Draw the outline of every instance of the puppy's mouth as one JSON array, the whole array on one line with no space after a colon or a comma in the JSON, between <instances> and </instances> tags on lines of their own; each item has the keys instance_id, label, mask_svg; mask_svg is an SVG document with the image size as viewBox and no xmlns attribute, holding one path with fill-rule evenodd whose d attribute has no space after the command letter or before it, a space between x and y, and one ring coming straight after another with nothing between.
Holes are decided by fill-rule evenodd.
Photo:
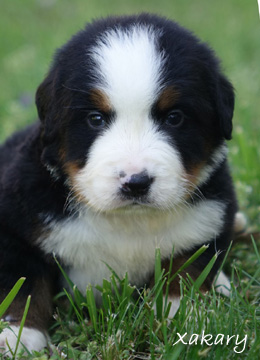
<instances>
[{"instance_id":1,"label":"puppy's mouth","mask_svg":"<svg viewBox=\"0 0 260 360\"><path fill-rule=\"evenodd\" d=\"M135 207L140 206L150 206L151 208L151 204L147 201L146 201L143 199L136 199L132 201L133 202L128 205L129 206Z\"/></svg>"},{"instance_id":2,"label":"puppy's mouth","mask_svg":"<svg viewBox=\"0 0 260 360\"><path fill-rule=\"evenodd\" d=\"M140 197L136 198L123 197L121 196L122 205L117 209L122 209L135 211L154 208L156 207L148 198L147 196Z\"/></svg>"},{"instance_id":3,"label":"puppy's mouth","mask_svg":"<svg viewBox=\"0 0 260 360\"><path fill-rule=\"evenodd\" d=\"M121 194L120 194L119 198L122 205L122 207L126 206L135 208L139 206L148 207L153 207L153 203L152 203L147 195L146 196L134 197L125 196Z\"/></svg>"},{"instance_id":4,"label":"puppy's mouth","mask_svg":"<svg viewBox=\"0 0 260 360\"><path fill-rule=\"evenodd\" d=\"M112 212L121 213L145 213L153 211L156 209L152 204L147 202L142 202L134 201L130 203L129 202L123 205L112 210Z\"/></svg>"}]
</instances>

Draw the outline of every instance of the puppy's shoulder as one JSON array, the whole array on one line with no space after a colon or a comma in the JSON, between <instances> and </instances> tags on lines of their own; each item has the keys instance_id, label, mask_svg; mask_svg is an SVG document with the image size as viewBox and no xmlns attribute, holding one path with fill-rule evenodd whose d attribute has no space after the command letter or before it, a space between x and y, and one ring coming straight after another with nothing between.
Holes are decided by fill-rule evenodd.
<instances>
[{"instance_id":1,"label":"puppy's shoulder","mask_svg":"<svg viewBox=\"0 0 260 360\"><path fill-rule=\"evenodd\" d=\"M38 135L40 134L40 123L36 122L19 131L16 132L8 138L7 139L4 143L0 145L0 168L2 168L9 164L11 159L13 162L15 154L21 154L21 152L22 148L34 138Z\"/></svg>"}]
</instances>

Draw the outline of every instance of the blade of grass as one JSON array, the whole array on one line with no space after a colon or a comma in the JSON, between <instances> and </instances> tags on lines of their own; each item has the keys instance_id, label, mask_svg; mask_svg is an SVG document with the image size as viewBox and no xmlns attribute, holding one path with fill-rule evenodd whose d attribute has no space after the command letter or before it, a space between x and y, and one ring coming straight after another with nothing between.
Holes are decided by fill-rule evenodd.
<instances>
[{"instance_id":1,"label":"blade of grass","mask_svg":"<svg viewBox=\"0 0 260 360\"><path fill-rule=\"evenodd\" d=\"M24 310L22 319L20 325L18 334L17 339L16 345L14 353L14 359L18 350L18 348L20 341L23 329L28 312L31 300L31 295L29 295L26 302L25 308ZM26 349L28 353L29 353L28 349Z\"/></svg>"},{"instance_id":2,"label":"blade of grass","mask_svg":"<svg viewBox=\"0 0 260 360\"><path fill-rule=\"evenodd\" d=\"M84 296L82 294L78 289L76 285L73 283L64 270L60 264L58 260L55 255L54 253L53 255L54 259L60 270L64 278L69 286L73 291L74 296L76 303L79 308L81 307L81 302L82 304L85 300Z\"/></svg>"},{"instance_id":3,"label":"blade of grass","mask_svg":"<svg viewBox=\"0 0 260 360\"><path fill-rule=\"evenodd\" d=\"M110 279L114 293L115 293L118 303L120 303L121 298L120 293L118 289L118 284L116 280L117 277L116 277L114 273L110 276Z\"/></svg>"},{"instance_id":4,"label":"blade of grass","mask_svg":"<svg viewBox=\"0 0 260 360\"><path fill-rule=\"evenodd\" d=\"M252 242L255 252L256 255L259 263L260 265L260 253L259 252L254 238L252 234L251 238Z\"/></svg>"},{"instance_id":5,"label":"blade of grass","mask_svg":"<svg viewBox=\"0 0 260 360\"><path fill-rule=\"evenodd\" d=\"M79 309L78 311L77 307L74 302L71 295L70 295L66 289L64 289L64 293L65 293L68 299L74 310L76 315L79 322L79 323L83 323L83 317L81 313L80 315Z\"/></svg>"},{"instance_id":6,"label":"blade of grass","mask_svg":"<svg viewBox=\"0 0 260 360\"><path fill-rule=\"evenodd\" d=\"M204 269L199 276L195 281L193 285L193 288L194 286L195 290L199 290L199 289L203 283L206 279L208 275L213 267L217 259L218 255L217 252L212 258Z\"/></svg>"},{"instance_id":7,"label":"blade of grass","mask_svg":"<svg viewBox=\"0 0 260 360\"><path fill-rule=\"evenodd\" d=\"M232 240L226 252L223 260L219 268L216 277L215 275L214 284L214 288L216 285L216 283L220 273L221 273L222 270L228 256L230 252L231 248L233 244Z\"/></svg>"},{"instance_id":8,"label":"blade of grass","mask_svg":"<svg viewBox=\"0 0 260 360\"><path fill-rule=\"evenodd\" d=\"M181 344L177 344L177 345L174 349L174 350L169 353L165 356L162 358L165 360L176 360L180 359L180 356L184 349L185 349L186 345L182 343Z\"/></svg>"},{"instance_id":9,"label":"blade of grass","mask_svg":"<svg viewBox=\"0 0 260 360\"><path fill-rule=\"evenodd\" d=\"M8 308L16 296L20 289L26 279L26 278L23 277L19 279L8 294L0 305L0 318L1 318Z\"/></svg>"},{"instance_id":10,"label":"blade of grass","mask_svg":"<svg viewBox=\"0 0 260 360\"><path fill-rule=\"evenodd\" d=\"M157 284L161 281L162 277L161 260L160 249L158 248L156 248L155 253L155 284ZM163 289L162 287L158 289L156 301L156 315L158 319L162 319L163 309Z\"/></svg>"},{"instance_id":11,"label":"blade of grass","mask_svg":"<svg viewBox=\"0 0 260 360\"><path fill-rule=\"evenodd\" d=\"M167 307L170 311L171 304L169 304L168 303L168 299L170 283L170 278L172 270L173 263L174 251L174 247L173 247L170 260L169 269L167 276L166 287L164 297L164 316L165 318L168 317L169 311L168 312ZM167 303L168 304L168 308L167 305Z\"/></svg>"},{"instance_id":12,"label":"blade of grass","mask_svg":"<svg viewBox=\"0 0 260 360\"><path fill-rule=\"evenodd\" d=\"M131 286L128 279L128 274L126 271L125 277L123 281L123 294L122 292L123 299L125 298L129 301L132 295L136 288L135 286Z\"/></svg>"},{"instance_id":13,"label":"blade of grass","mask_svg":"<svg viewBox=\"0 0 260 360\"><path fill-rule=\"evenodd\" d=\"M95 331L97 334L97 320L98 322L97 315L97 311L95 299L92 287L93 286L89 285L86 290L86 295L87 305L89 313L89 315Z\"/></svg>"},{"instance_id":14,"label":"blade of grass","mask_svg":"<svg viewBox=\"0 0 260 360\"><path fill-rule=\"evenodd\" d=\"M250 280L245 288L243 288L243 293L245 298L246 298L246 294L247 292L255 281L255 279L259 278L260 272L260 268L258 268L253 276L251 276L246 272L242 270L242 273L246 275L246 276L251 279Z\"/></svg>"},{"instance_id":15,"label":"blade of grass","mask_svg":"<svg viewBox=\"0 0 260 360\"><path fill-rule=\"evenodd\" d=\"M177 272L173 274L173 275L169 280L169 282L172 282L175 277L186 268L191 264L201 255L207 250L208 246L209 245L204 245L194 253L183 265L179 268Z\"/></svg>"},{"instance_id":16,"label":"blade of grass","mask_svg":"<svg viewBox=\"0 0 260 360\"><path fill-rule=\"evenodd\" d=\"M55 255L54 253L53 256L53 257L61 272L64 278L67 282L70 288L73 289L74 284L73 283L66 273L63 269Z\"/></svg>"},{"instance_id":17,"label":"blade of grass","mask_svg":"<svg viewBox=\"0 0 260 360\"><path fill-rule=\"evenodd\" d=\"M102 302L103 308L107 314L112 313L112 306L111 302L112 288L111 282L105 279L103 279L103 287L100 288L100 291L102 295Z\"/></svg>"}]
</instances>

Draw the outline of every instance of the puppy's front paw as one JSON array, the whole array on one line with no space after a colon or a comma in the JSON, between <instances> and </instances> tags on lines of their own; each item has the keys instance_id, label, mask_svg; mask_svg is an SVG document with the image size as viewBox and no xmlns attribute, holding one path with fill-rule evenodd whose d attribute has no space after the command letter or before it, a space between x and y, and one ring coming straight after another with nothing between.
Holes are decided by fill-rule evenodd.
<instances>
[{"instance_id":1,"label":"puppy's front paw","mask_svg":"<svg viewBox=\"0 0 260 360\"><path fill-rule=\"evenodd\" d=\"M34 350L39 351L47 345L47 339L43 332L33 328L24 327L22 333L20 341L18 349L26 348L24 349L30 351ZM14 352L17 342L17 338L19 330L19 326L10 326L4 329L0 335L0 354L10 355L9 347Z\"/></svg>"},{"instance_id":2,"label":"puppy's front paw","mask_svg":"<svg viewBox=\"0 0 260 360\"><path fill-rule=\"evenodd\" d=\"M221 271L218 276L216 280L215 287L217 292L221 293L229 298L231 290L231 285L229 280L227 276L225 275L223 271Z\"/></svg>"}]
</instances>

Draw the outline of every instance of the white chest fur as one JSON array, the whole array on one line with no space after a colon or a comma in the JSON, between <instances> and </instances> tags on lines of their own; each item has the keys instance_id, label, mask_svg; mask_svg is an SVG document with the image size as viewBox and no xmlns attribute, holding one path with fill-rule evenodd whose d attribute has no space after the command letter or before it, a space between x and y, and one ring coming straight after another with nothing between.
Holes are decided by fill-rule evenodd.
<instances>
[{"instance_id":1,"label":"white chest fur","mask_svg":"<svg viewBox=\"0 0 260 360\"><path fill-rule=\"evenodd\" d=\"M84 294L88 283L101 285L104 278L109 278L110 274L107 264L122 278L127 270L130 282L138 285L145 281L148 275L152 273L154 266L155 248L160 247L162 258L169 257L174 246L175 254L213 240L222 228L225 207L222 203L211 200L205 200L194 206L180 208L180 210L164 211L137 208L130 210L122 210L107 214L97 214L88 209L84 211L77 217L58 222L53 221L48 226L48 235L40 239L42 249L47 253L54 253L60 257L68 268L70 278Z\"/></svg>"}]
</instances>

